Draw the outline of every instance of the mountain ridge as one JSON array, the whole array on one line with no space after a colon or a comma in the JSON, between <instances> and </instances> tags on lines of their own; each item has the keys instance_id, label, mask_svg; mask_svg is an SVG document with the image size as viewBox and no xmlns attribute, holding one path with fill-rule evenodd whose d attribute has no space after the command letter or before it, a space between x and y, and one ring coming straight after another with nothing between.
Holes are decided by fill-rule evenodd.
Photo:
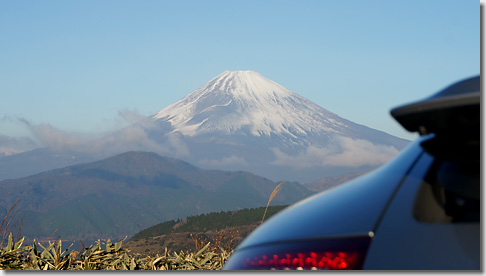
<instances>
[{"instance_id":1,"label":"mountain ridge","mask_svg":"<svg viewBox=\"0 0 486 276\"><path fill-rule=\"evenodd\" d=\"M39 239L47 237L55 233L65 239L123 238L162 221L217 211L224 211L265 206L271 193L277 184L271 180L246 172L234 172L214 170L203 170L183 161L146 152L134 151L115 156L99 161L61 168L14 180L4 180L0 182L0 215L4 216L17 199L22 199L18 205L18 216L24 220L23 230L25 236ZM287 182L273 200L272 204L291 204L314 193L298 183Z\"/></svg>"}]
</instances>

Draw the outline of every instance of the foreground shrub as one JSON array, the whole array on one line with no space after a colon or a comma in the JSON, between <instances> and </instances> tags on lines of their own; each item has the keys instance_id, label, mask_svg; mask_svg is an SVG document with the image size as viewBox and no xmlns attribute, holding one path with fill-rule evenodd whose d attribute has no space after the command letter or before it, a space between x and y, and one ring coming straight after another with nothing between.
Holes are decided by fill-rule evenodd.
<instances>
[{"instance_id":1,"label":"foreground shrub","mask_svg":"<svg viewBox=\"0 0 486 276\"><path fill-rule=\"evenodd\" d=\"M140 254L131 255L127 249L122 248L123 239L114 244L110 240L104 241L98 240L96 244L92 245L80 252L75 250L70 252L71 245L66 249L62 251L62 244L60 240L53 243L49 241L49 245L45 247L34 240L32 246L28 245L22 246L24 238L14 243L11 233L8 239L7 247L0 248L0 269L3 270L217 270L221 269L231 253L226 251L220 247L218 252L208 243L196 252L182 252L178 253L174 252L170 253L166 247L164 255L144 256Z\"/></svg>"}]
</instances>

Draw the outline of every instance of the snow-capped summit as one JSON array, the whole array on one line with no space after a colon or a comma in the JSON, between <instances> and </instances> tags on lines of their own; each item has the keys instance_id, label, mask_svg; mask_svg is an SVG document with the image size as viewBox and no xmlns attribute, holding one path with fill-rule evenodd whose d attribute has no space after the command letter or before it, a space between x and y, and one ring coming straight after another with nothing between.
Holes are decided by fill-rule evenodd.
<instances>
[{"instance_id":1,"label":"snow-capped summit","mask_svg":"<svg viewBox=\"0 0 486 276\"><path fill-rule=\"evenodd\" d=\"M159 119L169 121L173 128L173 132L179 132L184 135L191 136L212 132L223 134L243 134L255 136L285 135L294 139L301 135L316 134L322 131L340 133L342 129L346 127L346 123L341 118L277 83L264 77L259 73L252 71L225 71L182 99L153 115L153 119Z\"/></svg>"}]
</instances>

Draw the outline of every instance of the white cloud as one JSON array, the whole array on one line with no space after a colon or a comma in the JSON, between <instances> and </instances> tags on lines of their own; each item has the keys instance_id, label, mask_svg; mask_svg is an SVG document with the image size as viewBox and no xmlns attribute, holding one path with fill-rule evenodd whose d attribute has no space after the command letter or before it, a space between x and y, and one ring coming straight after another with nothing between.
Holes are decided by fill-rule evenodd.
<instances>
[{"instance_id":1,"label":"white cloud","mask_svg":"<svg viewBox=\"0 0 486 276\"><path fill-rule=\"evenodd\" d=\"M275 160L272 164L296 167L312 167L319 166L323 167L336 166L347 166L351 167L370 166L376 166L381 165L393 158L399 151L395 148L391 146L381 145L376 145L366 140L356 139L340 136L336 136L334 140L326 147L309 146L306 151L293 156L286 154L275 148L272 149L275 155Z\"/></svg>"},{"instance_id":2,"label":"white cloud","mask_svg":"<svg viewBox=\"0 0 486 276\"><path fill-rule=\"evenodd\" d=\"M168 134L166 135L167 141L165 145L171 150L175 157L182 157L189 156L189 150L187 146L181 138L179 138L177 134Z\"/></svg>"},{"instance_id":3,"label":"white cloud","mask_svg":"<svg viewBox=\"0 0 486 276\"><path fill-rule=\"evenodd\" d=\"M243 157L239 157L235 155L230 155L232 156L225 157L221 159L204 159L199 161L198 163L204 166L216 167L241 166L247 166L248 164L244 158Z\"/></svg>"},{"instance_id":4,"label":"white cloud","mask_svg":"<svg viewBox=\"0 0 486 276\"><path fill-rule=\"evenodd\" d=\"M47 147L59 151L74 151L103 156L121 153L132 150L152 151L162 155L171 155L177 157L181 157L189 155L189 151L187 145L178 137L172 134L161 137L160 141L154 141L149 137L148 130L153 129L155 125L152 120L148 120L147 117L131 110L123 110L118 112L118 116L115 120L120 125L124 125L128 124L130 125L110 134L104 134L106 133L85 135L78 133L72 133L61 130L49 124L35 124L24 118L16 118L15 121L29 131L32 138L40 147Z\"/></svg>"}]
</instances>

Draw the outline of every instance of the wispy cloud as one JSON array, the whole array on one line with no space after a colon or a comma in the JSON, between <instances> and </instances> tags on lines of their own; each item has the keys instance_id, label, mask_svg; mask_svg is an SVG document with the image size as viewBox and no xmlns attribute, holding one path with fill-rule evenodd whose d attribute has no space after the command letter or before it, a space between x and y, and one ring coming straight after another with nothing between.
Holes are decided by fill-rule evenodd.
<instances>
[{"instance_id":1,"label":"wispy cloud","mask_svg":"<svg viewBox=\"0 0 486 276\"><path fill-rule=\"evenodd\" d=\"M383 164L395 156L399 151L395 148L391 146L381 145L376 145L366 140L356 139L340 136L336 136L333 142L329 143L328 147L321 147L311 146L306 149L306 151L296 155L289 155L275 148L271 149L275 155L275 160L272 164L296 167L312 167L319 166L323 167L336 166L348 166L352 167L369 166L377 166Z\"/></svg>"},{"instance_id":2,"label":"wispy cloud","mask_svg":"<svg viewBox=\"0 0 486 276\"><path fill-rule=\"evenodd\" d=\"M10 144L23 142L30 142L30 145L38 147L48 147L57 151L65 151L80 152L90 154L97 156L104 156L132 150L137 150L152 151L161 154L168 154L177 157L187 156L189 152L188 148L180 137L174 134L161 137L157 137L156 141L150 137L149 131L155 128L156 124L153 121L133 110L120 110L118 116L108 125L115 125L119 127L119 130L109 133L105 133L83 134L64 131L49 124L42 123L38 125L23 117L9 118L7 119L21 126L29 132L32 138L18 138L14 139L6 136L0 136L0 146Z\"/></svg>"},{"instance_id":3,"label":"wispy cloud","mask_svg":"<svg viewBox=\"0 0 486 276\"><path fill-rule=\"evenodd\" d=\"M28 137L12 137L5 135L0 134L0 147L3 148L11 149L17 151L24 151L33 149L37 147L38 146L33 139L32 139Z\"/></svg>"},{"instance_id":4,"label":"wispy cloud","mask_svg":"<svg viewBox=\"0 0 486 276\"><path fill-rule=\"evenodd\" d=\"M34 124L30 120L19 117L12 119L29 131L32 138L16 138L0 135L0 147L15 149L32 147L36 145L40 147L48 147L55 150L87 153L99 157L112 155L132 150L152 151L162 155L167 155L182 158L190 156L190 152L182 136L176 133L170 134L163 132L156 132L160 125L144 116L133 110L120 110L116 119L118 125L124 126L119 130L109 134L95 134L87 135L63 131L49 124ZM391 146L373 144L369 140L355 139L341 136L337 136L325 147L310 146L305 151L295 155L287 154L276 148L272 149L275 159L271 164L295 167L318 167L341 166L353 167L368 166L377 166L386 162L396 155L399 151ZM218 159L204 159L197 162L202 165L214 167L238 166L243 167L249 165L245 159L239 156L234 155Z\"/></svg>"},{"instance_id":5,"label":"wispy cloud","mask_svg":"<svg viewBox=\"0 0 486 276\"><path fill-rule=\"evenodd\" d=\"M74 149L87 142L90 140L90 137L79 135L81 134L69 133L65 132L58 129L49 124L40 124L36 125L31 125L30 128L31 133L40 143L43 146L58 150L70 149Z\"/></svg>"}]
</instances>

